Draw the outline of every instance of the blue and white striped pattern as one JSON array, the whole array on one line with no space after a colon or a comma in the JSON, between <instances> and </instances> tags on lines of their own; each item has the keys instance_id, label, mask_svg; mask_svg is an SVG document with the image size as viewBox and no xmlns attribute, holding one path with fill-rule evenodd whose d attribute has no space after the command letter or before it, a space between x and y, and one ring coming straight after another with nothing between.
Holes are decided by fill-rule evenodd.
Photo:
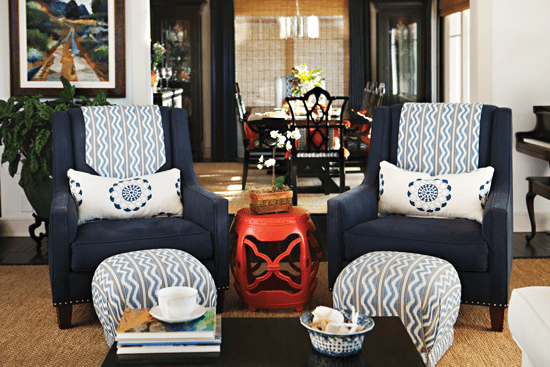
<instances>
[{"instance_id":1,"label":"blue and white striped pattern","mask_svg":"<svg viewBox=\"0 0 550 367\"><path fill-rule=\"evenodd\" d=\"M478 168L479 160L479 140L481 115L483 104L477 103L405 103L402 108L400 118L398 141L397 166L410 171L427 173L431 175L450 174L469 172Z\"/></svg>"},{"instance_id":2,"label":"blue and white striped pattern","mask_svg":"<svg viewBox=\"0 0 550 367\"><path fill-rule=\"evenodd\" d=\"M95 271L92 282L92 291L94 308L103 327L105 339L109 346L113 344L116 334L116 330L125 308L139 309L148 308L158 305L157 291L165 287L172 286L189 286L198 289L198 304L207 307L216 307L217 299L217 291L213 278L205 266L195 258L184 251L173 249L153 249L126 253L113 256L103 261Z\"/></svg>"},{"instance_id":3,"label":"blue and white striped pattern","mask_svg":"<svg viewBox=\"0 0 550 367\"><path fill-rule=\"evenodd\" d=\"M90 166L102 177L126 178L155 173L166 161L162 121L159 106L144 106L122 105L120 106L105 106L81 107L84 117L86 133L86 163Z\"/></svg>"},{"instance_id":4,"label":"blue and white striped pattern","mask_svg":"<svg viewBox=\"0 0 550 367\"><path fill-rule=\"evenodd\" d=\"M427 366L434 366L452 344L454 333L453 326L458 316L461 296L461 285L456 271L451 264L444 260L435 257L417 254L387 251L389 252L371 252L356 259L341 272L336 281L333 294L334 308L342 310L350 310L352 305L361 313L370 316L399 316Z\"/></svg>"}]
</instances>

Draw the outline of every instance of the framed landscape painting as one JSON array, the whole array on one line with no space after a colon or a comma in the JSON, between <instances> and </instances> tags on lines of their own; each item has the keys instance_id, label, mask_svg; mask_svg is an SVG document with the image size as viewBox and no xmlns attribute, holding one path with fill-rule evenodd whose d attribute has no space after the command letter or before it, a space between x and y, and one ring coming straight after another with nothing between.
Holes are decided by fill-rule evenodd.
<instances>
[{"instance_id":1,"label":"framed landscape painting","mask_svg":"<svg viewBox=\"0 0 550 367\"><path fill-rule=\"evenodd\" d=\"M95 96L100 88L109 97L125 97L125 41L124 18L124 0L10 0L10 46L11 96L21 96L41 94L45 97L57 97L62 89L61 76L69 80L76 88L76 95Z\"/></svg>"}]
</instances>

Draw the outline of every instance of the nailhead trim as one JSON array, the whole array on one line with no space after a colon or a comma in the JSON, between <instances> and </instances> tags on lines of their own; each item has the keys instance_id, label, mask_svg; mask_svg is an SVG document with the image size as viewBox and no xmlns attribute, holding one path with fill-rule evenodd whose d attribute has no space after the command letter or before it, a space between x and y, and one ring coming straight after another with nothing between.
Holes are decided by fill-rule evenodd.
<instances>
[{"instance_id":1,"label":"nailhead trim","mask_svg":"<svg viewBox=\"0 0 550 367\"><path fill-rule=\"evenodd\" d=\"M73 303L73 301L69 301L67 302L53 303L53 306L58 306L71 304ZM75 300L74 302L76 303L82 303L91 302L91 300L89 299L85 300Z\"/></svg>"},{"instance_id":2,"label":"nailhead trim","mask_svg":"<svg viewBox=\"0 0 550 367\"><path fill-rule=\"evenodd\" d=\"M500 307L507 308L508 306L508 304L494 304L482 302L476 301L461 301L461 303L468 304L475 304L496 307Z\"/></svg>"}]
</instances>

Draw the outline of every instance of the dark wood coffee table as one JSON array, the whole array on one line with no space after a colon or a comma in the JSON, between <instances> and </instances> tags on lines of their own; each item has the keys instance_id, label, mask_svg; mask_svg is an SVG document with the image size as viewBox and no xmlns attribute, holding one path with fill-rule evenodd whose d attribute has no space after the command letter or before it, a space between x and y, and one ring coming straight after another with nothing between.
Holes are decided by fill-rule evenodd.
<instances>
[{"instance_id":1,"label":"dark wood coffee table","mask_svg":"<svg viewBox=\"0 0 550 367\"><path fill-rule=\"evenodd\" d=\"M176 356L162 355L162 358L154 359L150 358L127 360L118 360L116 352L116 343L111 348L103 363L102 367L121 366L240 366L295 366L299 367L314 366L377 366L412 366L426 367L402 323L398 317L373 317L375 324L374 328L366 333L361 353L348 358L336 358L323 355L313 350L307 331L297 318L224 318L222 326L222 352L206 358L180 354Z\"/></svg>"}]
</instances>

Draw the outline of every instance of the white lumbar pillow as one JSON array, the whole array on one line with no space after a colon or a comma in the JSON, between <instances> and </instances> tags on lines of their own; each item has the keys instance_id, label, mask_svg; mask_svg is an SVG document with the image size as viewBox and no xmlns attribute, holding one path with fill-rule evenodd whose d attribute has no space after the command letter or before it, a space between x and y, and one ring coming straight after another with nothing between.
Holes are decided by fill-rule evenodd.
<instances>
[{"instance_id":1,"label":"white lumbar pillow","mask_svg":"<svg viewBox=\"0 0 550 367\"><path fill-rule=\"evenodd\" d=\"M431 176L427 173L407 171L397 167L389 162L380 162L379 198L378 209L379 215L398 214L413 216L424 216L450 218L465 218L482 222L483 210L489 194L494 171L494 167L484 167L468 173Z\"/></svg>"},{"instance_id":2,"label":"white lumbar pillow","mask_svg":"<svg viewBox=\"0 0 550 367\"><path fill-rule=\"evenodd\" d=\"M125 179L103 177L69 169L67 175L69 179L70 189L78 210L78 225L92 220L107 219L125 219L144 218L158 216L172 216L181 217L183 212L180 190L180 170L175 168L170 170L148 175L139 176Z\"/></svg>"}]
</instances>

